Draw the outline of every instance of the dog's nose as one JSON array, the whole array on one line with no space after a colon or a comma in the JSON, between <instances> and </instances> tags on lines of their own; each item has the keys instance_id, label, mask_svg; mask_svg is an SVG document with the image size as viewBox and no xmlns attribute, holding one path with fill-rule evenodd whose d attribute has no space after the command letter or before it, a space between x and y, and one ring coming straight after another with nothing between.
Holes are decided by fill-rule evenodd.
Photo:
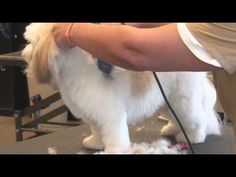
<instances>
[{"instance_id":1,"label":"dog's nose","mask_svg":"<svg viewBox=\"0 0 236 177\"><path fill-rule=\"evenodd\" d=\"M113 69L113 65L109 64L106 63L100 60L98 60L97 63L98 68L104 73L106 74L110 74L111 73Z\"/></svg>"}]
</instances>

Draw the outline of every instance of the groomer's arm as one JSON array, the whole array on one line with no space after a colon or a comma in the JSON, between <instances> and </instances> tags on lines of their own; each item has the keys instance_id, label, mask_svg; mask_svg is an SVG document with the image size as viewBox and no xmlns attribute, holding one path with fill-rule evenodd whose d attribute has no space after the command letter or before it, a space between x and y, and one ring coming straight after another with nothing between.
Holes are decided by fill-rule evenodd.
<instances>
[{"instance_id":1,"label":"groomer's arm","mask_svg":"<svg viewBox=\"0 0 236 177\"><path fill-rule=\"evenodd\" d=\"M128 69L136 71L147 71L145 70L154 71L201 71L212 70L215 68L208 64L202 62L192 54L182 41L178 33L176 24L163 25L163 26L156 28L148 28L142 29L133 27L126 25L100 25L89 23L75 23L71 31L71 41L77 46L87 51L96 57L101 59L106 62L112 64ZM56 40L59 45L66 41L64 35L67 25L63 26L63 24L57 24L54 29L54 33Z\"/></svg>"},{"instance_id":2,"label":"groomer's arm","mask_svg":"<svg viewBox=\"0 0 236 177\"><path fill-rule=\"evenodd\" d=\"M139 28L151 28L163 26L171 23L125 23L123 24L127 25Z\"/></svg>"}]
</instances>

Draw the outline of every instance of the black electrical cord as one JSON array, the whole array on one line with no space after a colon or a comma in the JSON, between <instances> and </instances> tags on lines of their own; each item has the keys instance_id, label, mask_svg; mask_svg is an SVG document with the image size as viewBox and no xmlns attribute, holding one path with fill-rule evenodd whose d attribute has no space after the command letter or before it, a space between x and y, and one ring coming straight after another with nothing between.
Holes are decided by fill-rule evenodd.
<instances>
[{"instance_id":1,"label":"black electrical cord","mask_svg":"<svg viewBox=\"0 0 236 177\"><path fill-rule=\"evenodd\" d=\"M153 74L156 80L162 94L165 101L167 105L171 111L173 115L178 123L187 141L189 145L191 153L194 154L195 154L193 148L189 139L179 119L172 107L169 102L166 96L160 81L157 76L155 72L153 72Z\"/></svg>"}]
</instances>

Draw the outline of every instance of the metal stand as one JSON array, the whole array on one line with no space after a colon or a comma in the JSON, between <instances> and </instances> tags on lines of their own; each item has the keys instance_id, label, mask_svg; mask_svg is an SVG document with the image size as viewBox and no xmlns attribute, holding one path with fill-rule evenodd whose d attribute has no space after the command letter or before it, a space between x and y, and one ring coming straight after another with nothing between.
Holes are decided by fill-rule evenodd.
<instances>
[{"instance_id":1,"label":"metal stand","mask_svg":"<svg viewBox=\"0 0 236 177\"><path fill-rule=\"evenodd\" d=\"M70 121L77 121L79 120L75 117L74 117L72 113L68 110L67 116L67 120Z\"/></svg>"},{"instance_id":2,"label":"metal stand","mask_svg":"<svg viewBox=\"0 0 236 177\"><path fill-rule=\"evenodd\" d=\"M68 111L68 108L64 105L59 107L52 111L44 115L41 115L41 110L46 108L50 106L52 104L60 99L61 97L59 93L55 93L55 94L43 100L42 99L40 95L37 95L31 98L33 105L26 108L26 109L18 111L18 110L14 112L15 121L16 129L16 140L18 141L22 141L23 139L23 132L34 132L36 135L32 137L44 135L50 133L54 132L53 131L43 130L42 125L43 124L50 124L66 126L76 126L81 125L82 122L81 119L75 119L78 121L74 122L67 123L53 122L48 122L48 121L57 116L63 113ZM27 123L23 125L22 122L22 117L26 115L33 115L33 121Z\"/></svg>"},{"instance_id":3,"label":"metal stand","mask_svg":"<svg viewBox=\"0 0 236 177\"><path fill-rule=\"evenodd\" d=\"M15 119L15 127L16 137L16 141L22 141L23 139L23 133L21 129L22 123L22 112L20 111L15 111L13 115Z\"/></svg>"},{"instance_id":4,"label":"metal stand","mask_svg":"<svg viewBox=\"0 0 236 177\"><path fill-rule=\"evenodd\" d=\"M39 122L40 114L41 116L40 110L38 110L34 113L33 114L33 118L35 121L37 125L35 127L36 129L41 130L42 128L42 126ZM31 97L31 100L34 105L40 102L42 99L40 95L36 95L36 96Z\"/></svg>"}]
</instances>

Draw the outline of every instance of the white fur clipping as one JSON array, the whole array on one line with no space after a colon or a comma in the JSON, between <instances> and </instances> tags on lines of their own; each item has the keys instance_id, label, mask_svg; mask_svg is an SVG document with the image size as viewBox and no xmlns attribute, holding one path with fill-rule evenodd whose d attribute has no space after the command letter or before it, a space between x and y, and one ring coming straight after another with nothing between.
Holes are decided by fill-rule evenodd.
<instances>
[{"instance_id":1,"label":"white fur clipping","mask_svg":"<svg viewBox=\"0 0 236 177\"><path fill-rule=\"evenodd\" d=\"M170 148L168 147L172 144L170 142L165 139L162 139L155 141L149 144L147 143L142 143L136 144L138 143L133 143L126 154L185 154L188 152L184 151L181 151L177 146L175 147ZM108 154L102 151L100 152L94 154Z\"/></svg>"},{"instance_id":2,"label":"white fur clipping","mask_svg":"<svg viewBox=\"0 0 236 177\"><path fill-rule=\"evenodd\" d=\"M142 143L136 144L138 143L133 143L127 152L122 154L187 154L187 153L184 149L184 151L179 150L178 146L170 148L168 147L172 144L170 142L165 139L160 139L149 144L147 143ZM48 154L54 155L57 154L57 151L55 147L49 147L48 150ZM95 154L97 155L102 154L109 154L102 151L94 153ZM87 154L84 152L78 152L76 154L78 155L83 154Z\"/></svg>"},{"instance_id":3,"label":"white fur clipping","mask_svg":"<svg viewBox=\"0 0 236 177\"><path fill-rule=\"evenodd\" d=\"M54 155L58 153L57 152L56 148L52 147L49 147L48 150L48 154Z\"/></svg>"}]
</instances>

